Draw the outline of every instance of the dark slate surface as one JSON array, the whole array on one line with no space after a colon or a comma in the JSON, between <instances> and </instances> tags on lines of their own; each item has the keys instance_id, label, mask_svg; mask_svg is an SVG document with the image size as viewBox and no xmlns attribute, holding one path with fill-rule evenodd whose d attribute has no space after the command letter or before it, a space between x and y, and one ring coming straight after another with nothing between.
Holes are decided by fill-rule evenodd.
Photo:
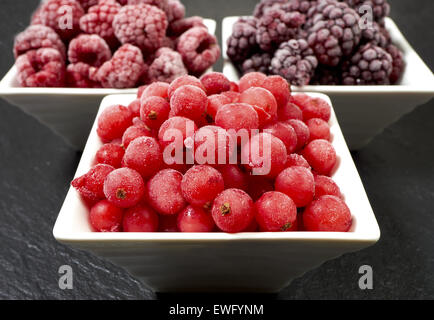
<instances>
[{"instance_id":1,"label":"dark slate surface","mask_svg":"<svg viewBox=\"0 0 434 320\"><path fill-rule=\"evenodd\" d=\"M0 293L0 299L140 299L215 298L211 295L157 295L146 290L141 284L122 269L85 252L73 250L57 243L52 236L52 228L81 154L72 149L40 123L4 101L0 100ZM388 298L434 298L434 208L434 133L432 122L434 115L433 99L388 128L363 149L353 155L382 231L382 238L375 246L328 262L293 282L290 286L277 295L258 296L271 299ZM433 69L433 21L434 3L430 0L421 1L391 0L393 17L407 38L429 66ZM31 0L2 0L0 6L0 75L4 75L13 62L11 51L13 36L27 25L31 13L39 1ZM225 15L250 14L256 1L186 0L189 15L201 15L215 18L219 23ZM364 264L372 265L374 272L374 291L361 291L358 287L358 267ZM62 291L58 287L58 267L65 264L71 265L75 273L73 290ZM220 24L217 33L220 39Z\"/></svg>"}]
</instances>

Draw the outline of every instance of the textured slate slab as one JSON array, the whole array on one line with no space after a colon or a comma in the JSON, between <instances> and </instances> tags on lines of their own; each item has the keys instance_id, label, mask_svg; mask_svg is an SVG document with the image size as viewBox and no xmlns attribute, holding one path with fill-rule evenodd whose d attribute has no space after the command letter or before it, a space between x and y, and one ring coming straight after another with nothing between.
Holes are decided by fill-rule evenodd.
<instances>
[{"instance_id":1,"label":"textured slate slab","mask_svg":"<svg viewBox=\"0 0 434 320\"><path fill-rule=\"evenodd\" d=\"M73 250L57 243L52 236L52 228L81 155L65 145L62 140L36 121L0 99L0 299L180 299L212 299L215 295L189 295L155 294L148 291L137 281L122 269L85 252ZM382 236L380 242L371 248L330 261L296 280L286 289L277 295L260 295L255 297L272 299L389 298L432 298L434 294L434 236L432 231L434 227L433 203L434 199L434 131L431 123L434 116L434 101L430 101L386 130L364 149L353 155L380 225ZM430 0L413 2L394 0L392 15L412 44L431 68L433 67L433 36L431 15L434 5ZM27 25L32 10L38 1L2 0L0 14L0 48L2 55L0 62L0 77L4 74L13 62L11 51L13 36ZM185 0L189 16L198 14L216 19L219 23L225 15L250 14L256 0L235 1ZM361 291L358 287L359 267L365 264L372 265L374 273L374 290ZM74 273L74 290L60 290L58 268L63 265L70 265ZM421 29L427 38L421 39Z\"/></svg>"}]
</instances>

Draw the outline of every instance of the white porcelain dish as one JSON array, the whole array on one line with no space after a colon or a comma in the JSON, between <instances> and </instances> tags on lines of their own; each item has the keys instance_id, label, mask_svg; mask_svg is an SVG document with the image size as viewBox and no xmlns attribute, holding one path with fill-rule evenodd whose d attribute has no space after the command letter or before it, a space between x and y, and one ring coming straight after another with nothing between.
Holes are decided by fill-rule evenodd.
<instances>
[{"instance_id":1,"label":"white porcelain dish","mask_svg":"<svg viewBox=\"0 0 434 320\"><path fill-rule=\"evenodd\" d=\"M349 233L330 232L244 233L235 234L217 233L102 233L92 232L88 219L88 209L84 204L75 189L70 188L53 229L53 235L60 242L76 248L87 250L106 258L123 267L155 292L196 291L241 291L276 292L287 286L293 279L328 260L348 252L356 251L374 244L380 238L380 230L357 171L343 137L334 113L330 121L333 143L339 158L339 166L332 177L340 187L353 216L353 225ZM86 173L92 165L95 153L102 144L96 132L97 125L95 120L75 176L80 176ZM104 98L99 109L99 114L108 106L115 104L126 104L134 99L134 95L112 95ZM311 94L330 101L328 97L318 93Z\"/></svg>"},{"instance_id":2,"label":"white porcelain dish","mask_svg":"<svg viewBox=\"0 0 434 320\"><path fill-rule=\"evenodd\" d=\"M320 92L326 94L331 98L344 135L348 145L351 150L359 149L368 143L375 135L407 113L411 112L414 108L427 102L434 96L434 75L406 40L396 25L390 18L386 18L386 28L390 33L393 43L403 50L406 63L405 71L399 85L383 86L315 86L293 87L293 91ZM222 43L224 62L223 73L233 81L239 80L239 75L234 66L226 55L226 43L232 32L232 26L239 17L228 17L223 19L222 28Z\"/></svg>"},{"instance_id":3,"label":"white porcelain dish","mask_svg":"<svg viewBox=\"0 0 434 320\"><path fill-rule=\"evenodd\" d=\"M110 94L131 93L137 92L137 89L93 89L69 88L24 88L19 85L16 78L17 72L15 64L8 72L0 82L0 96L6 100L11 104L16 106L34 117L64 138L69 144L78 149L83 149L91 127L98 109L97 109L103 97ZM215 34L216 26L216 21L209 19L204 19L204 22L211 34Z\"/></svg>"}]
</instances>

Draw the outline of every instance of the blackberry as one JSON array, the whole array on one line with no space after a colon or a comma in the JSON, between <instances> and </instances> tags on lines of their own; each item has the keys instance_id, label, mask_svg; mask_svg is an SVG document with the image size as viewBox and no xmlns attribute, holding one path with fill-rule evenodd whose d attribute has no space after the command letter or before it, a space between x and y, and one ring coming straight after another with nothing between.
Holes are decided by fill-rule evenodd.
<instances>
[{"instance_id":1,"label":"blackberry","mask_svg":"<svg viewBox=\"0 0 434 320\"><path fill-rule=\"evenodd\" d=\"M270 53L266 52L262 53L257 53L253 55L247 59L242 63L240 67L242 75L251 72L261 72L265 74L268 74L269 72L272 56Z\"/></svg>"},{"instance_id":2,"label":"blackberry","mask_svg":"<svg viewBox=\"0 0 434 320\"><path fill-rule=\"evenodd\" d=\"M363 14L363 10L362 12L359 11L360 7L366 5L371 7L372 9L373 16L376 21L382 21L385 17L389 15L390 11L390 6L387 0L342 0L346 3L351 7L355 9L358 13Z\"/></svg>"},{"instance_id":3,"label":"blackberry","mask_svg":"<svg viewBox=\"0 0 434 320\"><path fill-rule=\"evenodd\" d=\"M255 8L253 13L254 17L259 18L263 16L264 11L273 6L277 4L284 4L288 2L288 0L261 0L255 7Z\"/></svg>"},{"instance_id":4,"label":"blackberry","mask_svg":"<svg viewBox=\"0 0 434 320\"><path fill-rule=\"evenodd\" d=\"M401 77L405 67L405 64L402 51L397 47L395 45L389 44L391 45L387 46L386 50L391 56L393 61L392 64L392 71L389 78L391 83L392 84L396 84Z\"/></svg>"},{"instance_id":5,"label":"blackberry","mask_svg":"<svg viewBox=\"0 0 434 320\"><path fill-rule=\"evenodd\" d=\"M230 59L236 64L241 63L254 52L259 48L256 41L256 29L257 19L253 17L245 17L239 19L233 26L232 34L227 41L227 54Z\"/></svg>"},{"instance_id":6,"label":"blackberry","mask_svg":"<svg viewBox=\"0 0 434 320\"><path fill-rule=\"evenodd\" d=\"M373 21L371 26L364 29L362 29L362 40L361 40L363 44L370 43L377 45L383 48L385 48L389 45L391 41L389 32L377 22Z\"/></svg>"},{"instance_id":7,"label":"blackberry","mask_svg":"<svg viewBox=\"0 0 434 320\"><path fill-rule=\"evenodd\" d=\"M360 17L356 12L345 3L334 1L336 0L320 0L316 6L310 9L307 16L308 36L307 40L309 44L313 49L320 63L331 66L337 66L343 57L350 55L360 42L361 38L361 30L359 26Z\"/></svg>"},{"instance_id":8,"label":"blackberry","mask_svg":"<svg viewBox=\"0 0 434 320\"><path fill-rule=\"evenodd\" d=\"M390 84L389 78L393 69L393 63L391 55L386 51L378 46L369 44L363 46L349 59L343 62L342 69L342 84L347 85L385 85Z\"/></svg>"},{"instance_id":9,"label":"blackberry","mask_svg":"<svg viewBox=\"0 0 434 320\"><path fill-rule=\"evenodd\" d=\"M300 86L308 84L313 75L318 63L313 51L309 46L306 40L302 39L297 40L293 39L286 42L282 43L272 59L270 68L273 73L281 76L288 80L291 84Z\"/></svg>"},{"instance_id":10,"label":"blackberry","mask_svg":"<svg viewBox=\"0 0 434 320\"><path fill-rule=\"evenodd\" d=\"M262 50L266 51L270 51L279 46L283 42L296 37L299 29L305 22L305 16L299 12L286 12L283 10L276 7L265 11L262 17L258 20L257 25L256 41Z\"/></svg>"},{"instance_id":11,"label":"blackberry","mask_svg":"<svg viewBox=\"0 0 434 320\"><path fill-rule=\"evenodd\" d=\"M310 83L312 85L340 85L341 82L339 73L340 69L336 68L331 68L324 66L319 66L315 71L314 75L311 80Z\"/></svg>"}]
</instances>

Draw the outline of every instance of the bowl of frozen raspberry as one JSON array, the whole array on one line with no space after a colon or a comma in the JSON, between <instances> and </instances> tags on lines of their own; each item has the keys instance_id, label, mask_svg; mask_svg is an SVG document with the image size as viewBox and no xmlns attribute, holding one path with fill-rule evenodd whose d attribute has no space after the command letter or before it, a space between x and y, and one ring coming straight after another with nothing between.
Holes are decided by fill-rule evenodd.
<instances>
[{"instance_id":1,"label":"bowl of frozen raspberry","mask_svg":"<svg viewBox=\"0 0 434 320\"><path fill-rule=\"evenodd\" d=\"M376 243L380 236L380 229L337 121L330 98L320 93L293 93L284 77L254 72L244 75L239 82L232 82L222 73L212 72L199 77L185 75L175 79L170 83L154 82L136 94L109 95L103 99L76 172L54 227L53 236L61 243L97 254L123 267L155 292L196 291L278 292L294 279L326 261L346 253L363 249Z\"/></svg>"},{"instance_id":2,"label":"bowl of frozen raspberry","mask_svg":"<svg viewBox=\"0 0 434 320\"><path fill-rule=\"evenodd\" d=\"M38 119L64 138L69 144L78 149L83 149L87 133L90 129L97 111L97 107L104 96L111 94L136 92L138 87L157 81L171 82L176 77L187 74L199 76L209 71L220 56L220 48L214 35L216 26L215 21L196 16L185 17L185 8L180 0L127 0L48 0L42 2L34 13L29 26L15 37L13 48L15 64L0 82L0 96ZM71 14L71 20L65 20L65 13Z\"/></svg>"},{"instance_id":3,"label":"bowl of frozen raspberry","mask_svg":"<svg viewBox=\"0 0 434 320\"><path fill-rule=\"evenodd\" d=\"M234 81L247 72L257 71L282 76L293 86L294 91L304 92L323 92L331 97L344 134L350 150L360 149L385 128L416 107L430 100L434 95L434 78L431 71L406 40L393 20L389 18L390 6L387 0L314 0L262 0L256 5L252 16L236 17L228 17L223 20L222 38L224 62L224 74Z\"/></svg>"}]
</instances>

